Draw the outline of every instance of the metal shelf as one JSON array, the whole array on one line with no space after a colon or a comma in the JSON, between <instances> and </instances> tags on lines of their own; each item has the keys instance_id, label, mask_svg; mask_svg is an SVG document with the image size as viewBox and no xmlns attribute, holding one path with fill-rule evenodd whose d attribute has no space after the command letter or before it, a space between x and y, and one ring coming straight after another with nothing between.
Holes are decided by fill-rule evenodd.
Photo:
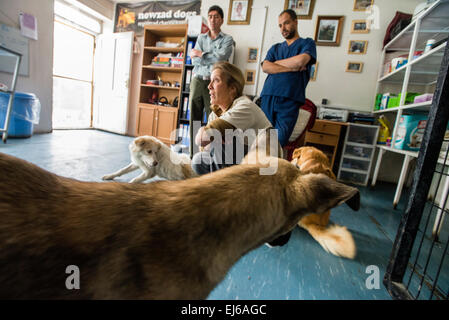
<instances>
[{"instance_id":1,"label":"metal shelf","mask_svg":"<svg viewBox=\"0 0 449 320\"><path fill-rule=\"evenodd\" d=\"M399 149L394 148L390 146L380 145L377 146L377 148L396 153L398 153L410 156L416 158L418 157L418 152L410 151Z\"/></svg>"},{"instance_id":2,"label":"metal shelf","mask_svg":"<svg viewBox=\"0 0 449 320\"><path fill-rule=\"evenodd\" d=\"M427 40L432 39L439 41L449 36L449 27L443 28L442 30L441 26L446 24L448 20L449 6L449 1L444 0L436 2L430 6L427 10L417 17L403 30L384 47L388 50L409 51L412 42L415 26L418 21L420 21L420 27L418 33L416 44L417 48L423 49Z\"/></svg>"},{"instance_id":3,"label":"metal shelf","mask_svg":"<svg viewBox=\"0 0 449 320\"><path fill-rule=\"evenodd\" d=\"M410 74L409 84L420 85L428 85L435 81L438 75L446 43L446 42L422 55L409 63L386 75L377 80L380 82L391 82L400 84L404 82L406 67L412 67Z\"/></svg>"},{"instance_id":4,"label":"metal shelf","mask_svg":"<svg viewBox=\"0 0 449 320\"><path fill-rule=\"evenodd\" d=\"M432 104L432 101L427 101L425 102L412 104L401 106L396 107L392 108L388 108L386 109L373 111L373 113L378 113L395 112L399 110L403 110L412 109L415 111L429 111Z\"/></svg>"}]
</instances>

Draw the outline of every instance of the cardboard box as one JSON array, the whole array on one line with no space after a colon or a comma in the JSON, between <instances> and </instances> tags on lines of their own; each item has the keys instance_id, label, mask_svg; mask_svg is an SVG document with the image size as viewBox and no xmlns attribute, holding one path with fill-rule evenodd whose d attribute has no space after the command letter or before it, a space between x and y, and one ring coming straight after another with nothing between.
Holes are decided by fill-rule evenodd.
<instances>
[{"instance_id":1,"label":"cardboard box","mask_svg":"<svg viewBox=\"0 0 449 320\"><path fill-rule=\"evenodd\" d=\"M427 114L415 114L413 115L404 115L400 118L400 122L398 126L396 139L395 142L394 147L398 149L413 151L418 151L421 145L422 140L426 126L427 122Z\"/></svg>"}]
</instances>

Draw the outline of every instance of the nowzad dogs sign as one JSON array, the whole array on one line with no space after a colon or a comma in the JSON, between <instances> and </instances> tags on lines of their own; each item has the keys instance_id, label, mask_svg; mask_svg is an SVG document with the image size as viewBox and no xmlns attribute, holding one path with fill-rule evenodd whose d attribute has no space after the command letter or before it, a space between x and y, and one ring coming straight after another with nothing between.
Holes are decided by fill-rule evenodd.
<instances>
[{"instance_id":1,"label":"nowzad dogs sign","mask_svg":"<svg viewBox=\"0 0 449 320\"><path fill-rule=\"evenodd\" d=\"M179 1L175 2L171 1L161 1L134 3L117 3L114 26L114 32L119 32L134 31L136 35L142 35L144 26L148 24L179 24L186 23L187 18L200 14L201 0L188 0L186 1Z\"/></svg>"}]
</instances>

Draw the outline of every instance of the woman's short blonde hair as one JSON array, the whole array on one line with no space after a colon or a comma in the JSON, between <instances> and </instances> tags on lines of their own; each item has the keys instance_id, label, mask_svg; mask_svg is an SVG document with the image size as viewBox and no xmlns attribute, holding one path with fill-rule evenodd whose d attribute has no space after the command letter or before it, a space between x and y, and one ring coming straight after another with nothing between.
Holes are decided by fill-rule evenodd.
<instances>
[{"instance_id":1,"label":"woman's short blonde hair","mask_svg":"<svg viewBox=\"0 0 449 320\"><path fill-rule=\"evenodd\" d=\"M228 62L222 61L214 64L212 71L217 69L221 70L223 79L227 85L236 89L236 96L233 98L235 99L243 95L243 89L245 84L245 80L242 71L238 67Z\"/></svg>"}]
</instances>

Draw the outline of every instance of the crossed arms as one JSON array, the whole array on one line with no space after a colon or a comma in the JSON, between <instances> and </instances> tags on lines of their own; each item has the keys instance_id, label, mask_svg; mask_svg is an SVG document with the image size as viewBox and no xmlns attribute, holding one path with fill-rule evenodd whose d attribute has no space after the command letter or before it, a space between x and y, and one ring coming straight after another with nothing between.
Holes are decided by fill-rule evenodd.
<instances>
[{"instance_id":1,"label":"crossed arms","mask_svg":"<svg viewBox=\"0 0 449 320\"><path fill-rule=\"evenodd\" d=\"M262 69L265 73L272 74L287 72L304 71L311 58L310 54L304 53L285 59L279 60L272 62L265 60L262 65Z\"/></svg>"}]
</instances>

